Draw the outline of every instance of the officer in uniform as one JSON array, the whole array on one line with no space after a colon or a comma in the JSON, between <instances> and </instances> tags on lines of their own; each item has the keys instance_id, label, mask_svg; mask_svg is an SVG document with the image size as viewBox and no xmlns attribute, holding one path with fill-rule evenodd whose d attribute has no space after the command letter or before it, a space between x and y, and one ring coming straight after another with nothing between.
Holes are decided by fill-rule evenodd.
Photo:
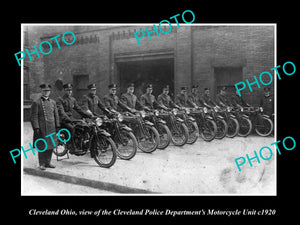
<instances>
[{"instance_id":1,"label":"officer in uniform","mask_svg":"<svg viewBox=\"0 0 300 225\"><path fill-rule=\"evenodd\" d=\"M274 113L274 100L272 96L270 94L270 89L269 87L265 87L264 89L264 93L260 100L260 107L264 108L263 109L265 114L270 115L268 116L272 117Z\"/></svg>"},{"instance_id":2,"label":"officer in uniform","mask_svg":"<svg viewBox=\"0 0 300 225\"><path fill-rule=\"evenodd\" d=\"M163 90L162 94L159 95L157 100L159 104L165 107L166 109L171 108L179 108L177 109L181 108L173 102L171 98L168 94L169 94L169 85L167 85L167 86L163 88Z\"/></svg>"},{"instance_id":3,"label":"officer in uniform","mask_svg":"<svg viewBox=\"0 0 300 225\"><path fill-rule=\"evenodd\" d=\"M241 108L246 107L250 107L250 106L247 102L246 103L241 95L240 97L238 93L236 89L235 94L232 95L232 97L231 102L234 107Z\"/></svg>"},{"instance_id":4,"label":"officer in uniform","mask_svg":"<svg viewBox=\"0 0 300 225\"><path fill-rule=\"evenodd\" d=\"M136 95L132 94L134 93L134 85L135 84L131 83L127 86L127 92L121 95L121 100L127 107L131 109L131 112L135 112L136 110L136 106L140 109L145 109L145 108L140 102L137 98ZM149 110L149 109L147 106L146 108Z\"/></svg>"},{"instance_id":5,"label":"officer in uniform","mask_svg":"<svg viewBox=\"0 0 300 225\"><path fill-rule=\"evenodd\" d=\"M212 98L210 96L210 92L209 88L204 88L204 92L203 99L204 106L209 107L207 108L212 108L218 105L212 100Z\"/></svg>"},{"instance_id":6,"label":"officer in uniform","mask_svg":"<svg viewBox=\"0 0 300 225\"><path fill-rule=\"evenodd\" d=\"M217 94L216 100L218 105L222 107L230 106L231 104L231 103L227 96L226 95L226 87L224 87L226 86L222 87L219 94Z\"/></svg>"},{"instance_id":7,"label":"officer in uniform","mask_svg":"<svg viewBox=\"0 0 300 225\"><path fill-rule=\"evenodd\" d=\"M180 95L179 93L176 97L176 101L177 105L178 105L182 107L188 107L193 106L191 107L196 107L196 105L192 102L190 101L188 96L187 93L187 88L185 87L181 87Z\"/></svg>"},{"instance_id":8,"label":"officer in uniform","mask_svg":"<svg viewBox=\"0 0 300 225\"><path fill-rule=\"evenodd\" d=\"M142 105L147 107L151 109L158 109L162 108L166 109L167 108L163 106L157 102L154 95L152 95L153 88L152 84L148 84L146 87L146 93L142 95L141 94L140 100Z\"/></svg>"},{"instance_id":9,"label":"officer in uniform","mask_svg":"<svg viewBox=\"0 0 300 225\"><path fill-rule=\"evenodd\" d=\"M45 171L46 167L51 168L55 168L55 166L50 163L51 161L53 149L55 146L51 139L55 142L57 141L57 136L52 134L51 138L45 138L45 136L55 133L59 130L60 125L58 111L57 106L55 101L49 98L51 91L51 85L47 84L41 84L40 86L42 94L41 97L36 100L32 103L31 110L31 121L32 127L34 131L33 140L33 144L38 138L43 138L47 143L47 148L44 142L40 141L36 143L36 147L40 150L45 150L42 152L38 151L39 168Z\"/></svg>"},{"instance_id":10,"label":"officer in uniform","mask_svg":"<svg viewBox=\"0 0 300 225\"><path fill-rule=\"evenodd\" d=\"M109 90L109 94L105 95L103 98L104 103L105 107L109 110L113 112L117 112L121 110L123 110L131 112L131 109L127 107L124 103L121 102L116 94L117 85L115 84L111 84L108 86Z\"/></svg>"},{"instance_id":11,"label":"officer in uniform","mask_svg":"<svg viewBox=\"0 0 300 225\"><path fill-rule=\"evenodd\" d=\"M72 95L72 89L73 85L69 83L63 85L64 90L65 94L61 97L59 97L57 102L58 110L62 127L66 128L70 131L71 135L71 142L72 147L70 151L71 154L78 154L82 153L82 149L76 149L74 142L73 135L74 137L74 126L72 125L72 121L76 120L73 116L73 110L74 110L79 113L82 117L87 118L93 118L94 116L85 111L78 105L77 101Z\"/></svg>"},{"instance_id":12,"label":"officer in uniform","mask_svg":"<svg viewBox=\"0 0 300 225\"><path fill-rule=\"evenodd\" d=\"M83 109L91 113L92 115L99 116L97 112L98 107L99 108L103 114L108 115L112 114L110 112L104 105L96 94L96 83L95 85L94 83L87 86L89 90L89 92L88 94L83 96Z\"/></svg>"}]
</instances>

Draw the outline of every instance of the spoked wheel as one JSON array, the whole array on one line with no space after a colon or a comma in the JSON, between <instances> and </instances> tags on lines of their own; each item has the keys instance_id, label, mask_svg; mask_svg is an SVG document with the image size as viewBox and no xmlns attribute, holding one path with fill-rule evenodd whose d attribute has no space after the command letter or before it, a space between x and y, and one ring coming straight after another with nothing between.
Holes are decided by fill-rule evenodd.
<instances>
[{"instance_id":1,"label":"spoked wheel","mask_svg":"<svg viewBox=\"0 0 300 225\"><path fill-rule=\"evenodd\" d=\"M137 142L136 138L132 132L122 130L120 131L121 139L122 140L118 140L117 144L117 148L116 152L118 157L125 160L129 160L133 158L136 154L137 150Z\"/></svg>"},{"instance_id":2,"label":"spoked wheel","mask_svg":"<svg viewBox=\"0 0 300 225\"><path fill-rule=\"evenodd\" d=\"M176 121L175 120L175 125L176 127L172 129L171 134L172 132L172 136L171 139L174 145L177 146L182 146L187 143L188 137L189 137L189 133L188 129L186 125L180 122Z\"/></svg>"},{"instance_id":3,"label":"spoked wheel","mask_svg":"<svg viewBox=\"0 0 300 225\"><path fill-rule=\"evenodd\" d=\"M265 137L265 136L269 136L272 132L274 127L273 123L271 119L262 117L263 118L258 119L255 125L255 132L259 135Z\"/></svg>"},{"instance_id":4,"label":"spoked wheel","mask_svg":"<svg viewBox=\"0 0 300 225\"><path fill-rule=\"evenodd\" d=\"M66 155L68 151L67 147L67 143L66 142L62 142L62 141L66 141L69 137L69 134L65 131L63 130L59 133L61 141L58 138L58 141L57 146L54 148L53 153L58 156L60 157Z\"/></svg>"},{"instance_id":5,"label":"spoked wheel","mask_svg":"<svg viewBox=\"0 0 300 225\"><path fill-rule=\"evenodd\" d=\"M171 139L171 133L168 127L164 124L158 123L157 131L158 131L160 139L159 144L157 148L160 149L164 149L169 146Z\"/></svg>"},{"instance_id":6,"label":"spoked wheel","mask_svg":"<svg viewBox=\"0 0 300 225\"><path fill-rule=\"evenodd\" d=\"M109 137L98 135L98 137L94 137L93 141L92 139L92 144L94 149L91 151L93 151L92 156L96 162L100 167L108 168L112 166L116 161L117 155L116 153L117 149L115 144L113 140Z\"/></svg>"},{"instance_id":7,"label":"spoked wheel","mask_svg":"<svg viewBox=\"0 0 300 225\"><path fill-rule=\"evenodd\" d=\"M239 118L239 122L240 128L238 134L239 136L244 137L248 136L251 132L253 127L252 124L251 120L249 118L241 117Z\"/></svg>"},{"instance_id":8,"label":"spoked wheel","mask_svg":"<svg viewBox=\"0 0 300 225\"><path fill-rule=\"evenodd\" d=\"M221 139L225 137L228 131L228 126L225 120L223 119L217 118L216 120L217 130L215 138L217 139Z\"/></svg>"},{"instance_id":9,"label":"spoked wheel","mask_svg":"<svg viewBox=\"0 0 300 225\"><path fill-rule=\"evenodd\" d=\"M143 137L139 137L138 140L138 148L142 150L144 152L149 153L153 152L157 149L159 142L159 134L157 130L153 127L147 124L144 126L145 134Z\"/></svg>"},{"instance_id":10,"label":"spoked wheel","mask_svg":"<svg viewBox=\"0 0 300 225\"><path fill-rule=\"evenodd\" d=\"M203 125L201 129L200 127L200 132L201 136L204 140L210 142L208 141L212 141L216 136L217 132L217 127L216 123L212 120L205 120L204 124Z\"/></svg>"},{"instance_id":11,"label":"spoked wheel","mask_svg":"<svg viewBox=\"0 0 300 225\"><path fill-rule=\"evenodd\" d=\"M229 120L227 122L228 126L228 130L226 136L232 138L236 136L238 134L239 130L239 124L237 119L229 117Z\"/></svg>"},{"instance_id":12,"label":"spoked wheel","mask_svg":"<svg viewBox=\"0 0 300 225\"><path fill-rule=\"evenodd\" d=\"M199 129L197 123L189 120L187 120L186 124L188 128L189 136L188 141L187 139L187 144L192 144L196 142L199 136Z\"/></svg>"}]
</instances>

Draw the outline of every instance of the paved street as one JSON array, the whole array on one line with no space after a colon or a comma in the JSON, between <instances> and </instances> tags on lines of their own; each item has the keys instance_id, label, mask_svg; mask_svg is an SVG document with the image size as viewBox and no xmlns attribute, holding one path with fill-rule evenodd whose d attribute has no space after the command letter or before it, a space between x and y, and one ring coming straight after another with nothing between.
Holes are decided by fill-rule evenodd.
<instances>
[{"instance_id":1,"label":"paved street","mask_svg":"<svg viewBox=\"0 0 300 225\"><path fill-rule=\"evenodd\" d=\"M182 147L170 146L164 150L157 150L151 154L142 153L139 149L136 156L129 161L118 159L113 167L107 169L99 167L94 160L87 155L79 157L70 154L70 159L64 159L58 162L53 154L52 162L57 167L54 169L48 169L41 174L51 173L52 179L55 179L55 174L59 175L61 180L61 176L72 177L68 180L72 182L78 178L85 179L82 185L89 184L87 181L101 182L102 186L109 187L114 187L105 185L106 183L120 187L134 188L151 192L166 194L204 194L208 195L215 194L257 194L272 195L276 194L276 190L275 163L274 156L268 161L261 160L259 165L256 160L252 161L254 167L250 167L248 161L241 167L242 171L238 171L234 159L249 154L249 158L254 156L253 150L259 151L261 147L270 145L274 141L274 137L263 138L255 135L252 135L246 138L236 137L232 139L228 138L206 142L200 139L194 145L186 145ZM37 159L37 155L28 155L28 159L23 158L23 167L37 170L38 163ZM30 123L26 122L24 125L24 136L23 145L26 149L28 142L32 142L32 131ZM98 192L94 190L75 188L71 194L106 194L108 190ZM27 181L30 177L24 171L23 193L26 194L31 187L33 182ZM34 186L41 184L41 187L47 190L47 186L49 186L49 193L54 194L50 183L45 186L42 180L38 182L34 182ZM70 194L69 189L61 189L56 194ZM117 189L111 192L118 192Z\"/></svg>"}]
</instances>

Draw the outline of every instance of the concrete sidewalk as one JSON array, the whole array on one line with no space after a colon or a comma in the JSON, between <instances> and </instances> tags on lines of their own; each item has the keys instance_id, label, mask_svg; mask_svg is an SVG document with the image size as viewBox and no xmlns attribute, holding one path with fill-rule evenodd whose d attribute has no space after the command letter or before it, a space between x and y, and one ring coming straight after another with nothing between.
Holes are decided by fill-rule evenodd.
<instances>
[{"instance_id":1,"label":"concrete sidewalk","mask_svg":"<svg viewBox=\"0 0 300 225\"><path fill-rule=\"evenodd\" d=\"M56 161L56 156L53 155L52 163L56 165L56 169L48 169L44 172L37 169L38 163L37 156L29 155L27 159L23 158L23 172L33 175L41 176L66 182L83 185L108 191L117 193L146 194L156 193L169 194L237 194L276 195L275 163L274 156L270 160L266 161L261 160L260 164L253 160L253 167L249 166L248 162L243 166L241 172L238 171L234 159L248 154L253 157L254 155L253 151L258 150L263 146L269 146L274 140L274 138L264 138L252 135L246 138L236 137L232 139L226 138L222 140L214 140L211 142L206 142L200 139L194 145L186 145L181 148L180 147L170 146L164 150L157 150L151 154L147 154L139 151L135 157L129 161L118 159L115 164L110 169L100 168L89 155L79 156L70 155L70 159L64 159L60 161ZM28 147L28 142L32 142L32 131L30 123L24 123L24 147ZM79 194L89 194L87 193L73 193L74 195ZM30 187L23 186L23 190Z\"/></svg>"}]
</instances>

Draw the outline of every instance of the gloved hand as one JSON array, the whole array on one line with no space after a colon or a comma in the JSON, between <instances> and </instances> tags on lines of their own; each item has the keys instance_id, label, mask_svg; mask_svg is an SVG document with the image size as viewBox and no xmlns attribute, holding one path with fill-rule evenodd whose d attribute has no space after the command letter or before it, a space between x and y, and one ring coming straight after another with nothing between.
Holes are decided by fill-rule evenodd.
<instances>
[{"instance_id":1,"label":"gloved hand","mask_svg":"<svg viewBox=\"0 0 300 225\"><path fill-rule=\"evenodd\" d=\"M35 128L34 131L34 137L38 138L41 137L41 133L39 128Z\"/></svg>"}]
</instances>

